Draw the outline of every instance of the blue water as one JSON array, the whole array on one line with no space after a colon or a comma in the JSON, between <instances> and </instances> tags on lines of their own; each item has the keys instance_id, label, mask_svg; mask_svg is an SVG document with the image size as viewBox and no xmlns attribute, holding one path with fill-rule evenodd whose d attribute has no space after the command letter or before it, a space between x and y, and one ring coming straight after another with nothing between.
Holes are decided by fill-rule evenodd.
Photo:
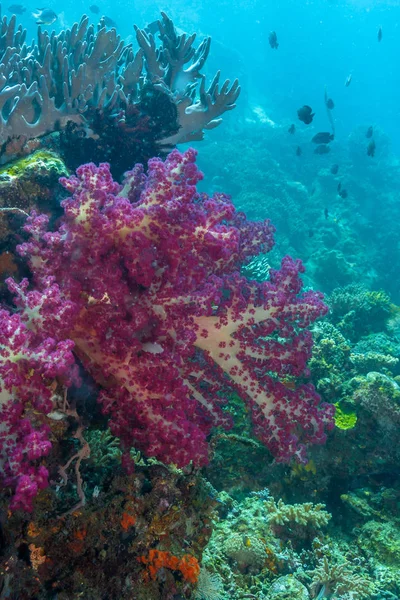
<instances>
[{"instance_id":1,"label":"blue water","mask_svg":"<svg viewBox=\"0 0 400 600\"><path fill-rule=\"evenodd\" d=\"M223 76L233 78L240 74L243 89L250 102L262 106L273 122L296 121L296 109L303 104L310 104L316 112L314 123L317 130L327 128L323 99L325 84L335 103L335 115L337 140L344 140L358 124L374 124L390 135L394 150L400 151L400 74L397 61L400 49L399 25L400 21L400 2L371 0L321 0L302 2L295 0L281 0L277 2L258 0L223 0L217 3L208 0L185 2L181 0L152 1L144 0L131 2L98 2L100 14L105 14L116 21L118 31L124 40L131 36L134 43L133 24L141 26L158 18L161 10L166 11L179 27L191 32L196 31L200 35L211 35L214 41L207 69L221 68ZM86 12L95 23L98 17L89 11L90 2L60 2L50 0L46 6L53 9L60 17L53 27L57 31L70 26ZM35 36L34 20L30 13L37 7L34 3L26 3L27 11L19 20L29 31L28 39ZM267 36L272 29L276 31L279 43L278 51L270 49ZM381 42L377 42L377 30L382 26L383 38ZM344 84L349 74L353 75L351 84L347 89Z\"/></svg>"}]
</instances>

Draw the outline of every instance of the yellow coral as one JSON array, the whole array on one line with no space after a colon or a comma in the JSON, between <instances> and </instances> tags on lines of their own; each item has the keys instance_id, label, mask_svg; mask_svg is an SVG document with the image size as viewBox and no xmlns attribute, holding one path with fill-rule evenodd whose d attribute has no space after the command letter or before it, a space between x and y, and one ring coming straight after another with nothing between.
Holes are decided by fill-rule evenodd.
<instances>
[{"instance_id":1,"label":"yellow coral","mask_svg":"<svg viewBox=\"0 0 400 600\"><path fill-rule=\"evenodd\" d=\"M345 430L354 428L357 422L357 416L355 412L343 410L337 402L335 405L336 409L334 418L336 427L342 430Z\"/></svg>"}]
</instances>

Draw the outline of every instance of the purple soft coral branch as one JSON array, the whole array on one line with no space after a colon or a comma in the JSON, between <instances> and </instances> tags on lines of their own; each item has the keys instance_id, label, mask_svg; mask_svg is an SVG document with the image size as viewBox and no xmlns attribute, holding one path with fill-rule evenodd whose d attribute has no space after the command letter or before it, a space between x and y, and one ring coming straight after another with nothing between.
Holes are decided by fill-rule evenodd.
<instances>
[{"instance_id":1,"label":"purple soft coral branch","mask_svg":"<svg viewBox=\"0 0 400 600\"><path fill-rule=\"evenodd\" d=\"M0 469L2 484L13 489L14 493L10 506L12 510L19 509L31 511L33 500L39 490L47 486L48 472L41 460L50 453L49 428L43 420L53 407L53 394L51 386L55 378L59 378L66 383L78 382L75 362L72 352L73 342L66 340L57 341L45 336L40 342L35 334L29 330L19 314L12 315L4 310L0 310L0 345L1 349L0 364L1 391L0 396ZM15 282L9 281L12 289Z\"/></svg>"},{"instance_id":2,"label":"purple soft coral branch","mask_svg":"<svg viewBox=\"0 0 400 600\"><path fill-rule=\"evenodd\" d=\"M269 222L250 223L222 193L210 198L195 189L202 176L195 165L196 153L193 149L181 154L175 150L164 161L151 159L147 175L136 165L121 186L112 180L108 164L81 166L75 176L61 181L72 196L63 202L65 215L55 232L44 232L45 220L35 215L26 226L32 238L19 249L28 258L36 287L30 293L25 285L11 284L24 319L31 319L37 335L58 331L58 342L72 339L82 364L103 387L99 400L103 411L109 416L111 429L127 450L132 446L169 463L204 465L208 457L207 438L215 425L229 427L230 422L222 408L227 387L234 388L252 410L256 433L279 460L304 459L304 445L323 442L326 430L332 426L332 409L320 404L312 385L289 389L284 377L305 375L312 341L304 329L327 310L319 293L301 293L303 264L285 256L280 271L272 271L269 282L255 283L240 276L240 267L252 256L272 249L274 229Z\"/></svg>"}]
</instances>

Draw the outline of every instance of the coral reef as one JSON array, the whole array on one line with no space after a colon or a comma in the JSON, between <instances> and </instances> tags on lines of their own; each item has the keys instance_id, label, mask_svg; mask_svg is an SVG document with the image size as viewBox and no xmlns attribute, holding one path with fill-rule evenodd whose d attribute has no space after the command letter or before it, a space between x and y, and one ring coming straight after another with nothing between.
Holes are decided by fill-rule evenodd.
<instances>
[{"instance_id":1,"label":"coral reef","mask_svg":"<svg viewBox=\"0 0 400 600\"><path fill-rule=\"evenodd\" d=\"M280 129L256 131L220 139L203 158L215 174L210 188L228 187L239 207L258 217L271 215L279 230L279 246L274 248L270 223L250 224L218 190L211 198L194 190L200 179L192 151L151 161L147 172L138 166L118 185L106 165L85 165L71 178L67 170L82 160L109 158L117 178L129 162L161 154L187 136L200 139L199 119L213 118L231 93L233 107L236 84L218 99L217 84L207 97L201 70L210 48L207 40L195 51L192 36L178 35L164 14L157 40L137 29L138 53L124 47L114 33L91 29L85 21L52 39L40 31L34 62L14 86L32 86L39 122L46 97L62 112L60 78L67 63L71 66L66 85L72 118L54 125L38 139L27 134L3 141L2 162L24 152L29 156L2 166L0 177L3 205L1 270L18 305L11 309L10 292L1 291L9 311L2 311L1 410L0 595L21 600L60 598L163 600L179 599L284 600L396 600L400 595L399 521L400 367L399 310L382 286L397 300L398 234L388 187L398 180L398 167L386 168L384 181L366 171L362 182L344 159L340 180L350 190L346 201L337 195L338 180L325 166L313 173L309 161L293 161L289 146L269 149L271 137L279 141ZM301 253L308 268L305 285L323 284L331 311L309 331L305 331L326 309L319 296L300 289L301 264L286 258L277 272L282 251ZM74 42L76 55L91 65L101 50L111 84L77 68L70 53ZM32 101L6 99L8 87L2 88L4 130ZM3 37L23 53L23 33L12 20L2 24ZM383 263L373 246L377 239L390 249L392 260ZM36 68L52 69L53 81L47 93ZM96 87L79 99L74 95L85 79ZM18 229L31 207L36 210L22 233ZM370 216L364 213L364 196L374 197ZM21 255L15 258L11 240L19 238ZM63 192L55 181L64 174ZM310 378L323 403L307 382Z\"/></svg>"},{"instance_id":2,"label":"coral reef","mask_svg":"<svg viewBox=\"0 0 400 600\"><path fill-rule=\"evenodd\" d=\"M131 45L122 42L114 29L108 30L100 24L97 31L85 16L70 29L50 35L39 27L37 43L25 44L26 33L20 25L17 29L15 15L8 21L4 18L1 25L0 64L2 77L0 89L1 129L1 159L3 163L22 153L29 153L38 146L40 137L58 131L62 132L60 143L68 164L74 168L85 160L111 160L116 174L121 174L137 161L144 162L180 143L202 138L204 129L211 129L219 125L223 112L233 109L240 90L237 80L231 86L228 80L219 87L219 72L206 90L204 75L200 73L210 50L210 38L206 38L198 47L194 47L195 35L177 34L170 19L163 12L159 27L160 48L153 35L136 27L136 36L139 48L135 54Z\"/></svg>"},{"instance_id":3,"label":"coral reef","mask_svg":"<svg viewBox=\"0 0 400 600\"><path fill-rule=\"evenodd\" d=\"M199 476L173 472L164 466L138 467L133 475L125 475L116 461L103 486L88 480L88 465L84 473L87 484L86 494L90 499L84 507L60 518L59 510L65 488L60 488L56 496L45 489L37 500L35 513L28 519L21 513L14 513L2 527L2 555L0 561L0 580L4 597L17 597L21 600L45 599L55 595L62 600L83 596L89 600L118 597L122 600L164 600L180 593L184 597L197 588L198 562L211 533L215 501L208 496L205 486ZM0 509L5 508L3 497Z\"/></svg>"},{"instance_id":4,"label":"coral reef","mask_svg":"<svg viewBox=\"0 0 400 600\"><path fill-rule=\"evenodd\" d=\"M326 293L331 293L335 288L357 283L370 290L384 290L396 303L400 302L397 274L400 267L397 226L399 209L397 191L400 168L396 155L386 153L379 166L365 155L365 128L363 136L360 128L357 136L362 162L354 163L346 143L340 141L335 150L335 160L340 166L338 175L331 173L329 161L316 161L307 132L296 131L296 144L287 132L288 124L265 123L249 118L246 123L224 128L223 135L216 134L213 140L204 142L200 165L209 174L211 185L205 189L215 191L222 189L234 197L236 205L251 218L262 218L267 214L279 231L279 252L299 256L305 261L308 278L305 283L314 286ZM301 144L303 155L297 161L295 154L297 144ZM343 199L338 193L339 184L349 193ZM269 263L273 268L278 257L273 254L269 256ZM380 132L383 145L385 135Z\"/></svg>"},{"instance_id":5,"label":"coral reef","mask_svg":"<svg viewBox=\"0 0 400 600\"><path fill-rule=\"evenodd\" d=\"M372 291L361 285L352 284L342 288L337 288L329 295L329 304L332 316L332 322L344 335L353 341L358 341L361 337L373 332L379 332L385 329L385 323L391 314L393 306L388 295L382 291Z\"/></svg>"},{"instance_id":6,"label":"coral reef","mask_svg":"<svg viewBox=\"0 0 400 600\"><path fill-rule=\"evenodd\" d=\"M309 572L309 575L312 579L310 589L312 598L316 598L321 597L320 593L322 589L322 598L336 595L342 597L346 594L350 594L346 597L357 599L368 598L372 590L371 584L366 578L356 575L350 564L346 563L335 565L330 564L329 559L325 556L316 569Z\"/></svg>"},{"instance_id":7,"label":"coral reef","mask_svg":"<svg viewBox=\"0 0 400 600\"><path fill-rule=\"evenodd\" d=\"M223 583L221 578L217 574L209 572L206 568L201 568L196 587L193 594L193 600L224 600Z\"/></svg>"},{"instance_id":8,"label":"coral reef","mask_svg":"<svg viewBox=\"0 0 400 600\"><path fill-rule=\"evenodd\" d=\"M48 219L45 215L32 215L25 228L32 238L18 248L32 269L34 288L29 292L29 281L7 280L23 318L38 338L52 334L73 344L77 357L102 388L99 400L104 414L110 415L111 432L121 439L124 450L134 447L157 459L183 466L191 461L200 466L208 461L207 437L214 425L230 425L230 415L222 410L223 395L230 384L251 408L255 433L280 461L305 460L306 444L325 442L325 430L333 427L334 406L320 403L312 385L301 383L290 387L278 378L305 376L312 341L306 326L327 311L318 292L301 293L302 264L285 257L280 271L271 271L270 280L263 283L247 281L237 271L250 256L271 249L273 227L267 222L249 223L221 193L212 198L196 193L195 183L202 177L195 165L195 151L189 150L183 154L173 150L165 162L153 158L146 177L140 165L128 174L122 187L113 181L107 165L86 165L62 184L74 195L62 202L65 215L53 232L47 231Z\"/></svg>"},{"instance_id":9,"label":"coral reef","mask_svg":"<svg viewBox=\"0 0 400 600\"><path fill-rule=\"evenodd\" d=\"M373 566L360 560L354 564L351 543L334 528L327 528L328 520L333 516L316 506L311 507L307 504L290 505L271 499L266 489L237 502L231 499L231 509L215 524L215 528L203 555L203 566L220 574L223 579L225 592L233 599L252 598L263 600L281 599L292 600L296 599L305 600L341 597L370 598L378 588L375 577L370 575L374 570ZM302 525L292 529L289 536L290 526L275 527L273 515L270 519L268 508L272 505L280 507L280 512L285 515L291 515ZM311 537L304 537L304 528L310 527L309 514L316 514ZM223 503L227 501L226 493L221 493L220 498ZM362 549L361 536L358 542ZM220 507L218 513L223 514Z\"/></svg>"},{"instance_id":10,"label":"coral reef","mask_svg":"<svg viewBox=\"0 0 400 600\"><path fill-rule=\"evenodd\" d=\"M276 526L286 526L291 523L307 528L308 527L319 529L326 525L331 517L329 513L324 510L325 506L321 504L315 505L311 503L289 505L285 505L281 498L277 503L272 499L265 501L265 506L268 511L268 520L271 525Z\"/></svg>"},{"instance_id":11,"label":"coral reef","mask_svg":"<svg viewBox=\"0 0 400 600\"><path fill-rule=\"evenodd\" d=\"M54 191L59 185L59 177L68 175L68 171L61 158L52 152L44 150L37 151L25 158L16 161L0 168L0 182L1 208L8 207L15 207L29 212L34 208L39 209L43 212L55 212L55 207L53 203Z\"/></svg>"}]
</instances>

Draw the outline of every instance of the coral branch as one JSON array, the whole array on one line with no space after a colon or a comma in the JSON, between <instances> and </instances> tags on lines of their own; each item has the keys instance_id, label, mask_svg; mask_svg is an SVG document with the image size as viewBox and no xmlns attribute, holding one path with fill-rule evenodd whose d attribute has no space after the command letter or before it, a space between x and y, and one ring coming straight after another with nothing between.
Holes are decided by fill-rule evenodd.
<instances>
[{"instance_id":1,"label":"coral branch","mask_svg":"<svg viewBox=\"0 0 400 600\"><path fill-rule=\"evenodd\" d=\"M0 144L4 144L2 162L12 159L18 143L20 152L29 152L28 140L61 130L67 132L67 138L76 132L72 145L83 146L87 158L89 151L97 144L110 145L113 136L125 134L125 144L129 146L129 140L135 141L134 132L143 129L143 118L150 129L145 139L141 139L142 150L147 159L164 151L163 147L193 139L201 139L203 128L210 129L219 124L221 114L233 107L239 93L236 81L228 92L227 81L219 94L215 86L205 93L204 78L200 73L210 51L210 38L206 38L198 47L194 46L196 35L177 34L173 24L166 14L162 12L162 19L158 23L161 45L151 33L135 27L139 50L135 53L130 45L125 45L114 29L108 30L100 24L97 33L86 15L71 28L51 35L39 27L37 42L27 46L25 42L26 32L20 27L16 30L16 18L3 19L0 46ZM180 123L176 122L178 104L180 108ZM202 82L196 95L197 81L201 78ZM157 102L151 102L152 96L157 97Z\"/></svg>"},{"instance_id":2,"label":"coral branch","mask_svg":"<svg viewBox=\"0 0 400 600\"><path fill-rule=\"evenodd\" d=\"M32 502L38 491L47 486L48 471L39 461L50 452L51 445L48 437L49 429L42 418L53 410L53 397L52 384L55 378L59 377L67 384L78 381L72 353L73 341L57 341L50 337L44 337L39 341L33 332L29 330L18 315L10 315L6 310L0 310L0 379L1 383L0 402L0 475L2 484L14 489L14 495L10 505L12 509L32 510Z\"/></svg>"}]
</instances>

